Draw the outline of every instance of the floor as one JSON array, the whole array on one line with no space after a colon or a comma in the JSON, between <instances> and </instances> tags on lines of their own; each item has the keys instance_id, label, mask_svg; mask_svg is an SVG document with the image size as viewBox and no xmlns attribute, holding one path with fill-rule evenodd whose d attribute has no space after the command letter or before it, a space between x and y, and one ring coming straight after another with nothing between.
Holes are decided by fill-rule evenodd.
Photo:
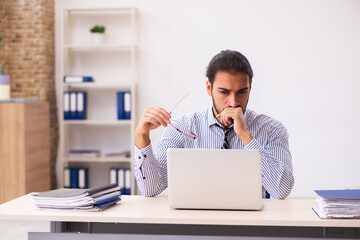
<instances>
[{"instance_id":1,"label":"floor","mask_svg":"<svg viewBox=\"0 0 360 240\"><path fill-rule=\"evenodd\" d=\"M27 240L27 233L30 232L49 232L50 230L50 223L45 221L8 221L0 220L0 240Z\"/></svg>"}]
</instances>

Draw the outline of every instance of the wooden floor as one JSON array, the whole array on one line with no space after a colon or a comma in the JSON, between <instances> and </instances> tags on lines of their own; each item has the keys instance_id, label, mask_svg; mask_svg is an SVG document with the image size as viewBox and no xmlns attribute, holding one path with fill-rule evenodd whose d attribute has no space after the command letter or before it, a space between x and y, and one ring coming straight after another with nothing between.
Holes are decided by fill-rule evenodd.
<instances>
[{"instance_id":1,"label":"wooden floor","mask_svg":"<svg viewBox=\"0 0 360 240\"><path fill-rule=\"evenodd\" d=\"M0 220L0 239L3 240L27 240L27 233L30 232L49 232L50 230L50 223L45 221L8 221Z\"/></svg>"}]
</instances>

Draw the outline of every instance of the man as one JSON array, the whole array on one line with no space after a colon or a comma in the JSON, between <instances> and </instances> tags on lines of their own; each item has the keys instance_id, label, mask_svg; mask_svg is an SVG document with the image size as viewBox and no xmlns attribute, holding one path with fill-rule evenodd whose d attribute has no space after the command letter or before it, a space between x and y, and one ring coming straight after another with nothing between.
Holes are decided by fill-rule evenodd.
<instances>
[{"instance_id":1,"label":"man","mask_svg":"<svg viewBox=\"0 0 360 240\"><path fill-rule=\"evenodd\" d=\"M171 114L162 108L152 107L146 109L136 129L135 164L135 176L140 190L144 196L154 196L162 192L167 186L167 162L166 149L171 148L203 148L207 149L220 148L242 149L249 150L259 150L262 154L262 172L263 198L266 190L274 198L281 199L286 198L290 193L294 183L292 168L291 156L288 145L288 135L285 127L279 122L267 116L259 114L246 108L250 95L253 73L249 61L240 53L235 51L227 50L219 53L210 61L206 74L207 78L206 87L207 92L212 98L213 104L212 108L186 115L175 121L171 120ZM155 129L160 126L167 127L163 136L157 147L153 154L149 135L151 130ZM188 129L196 135L195 139L185 136L177 129L168 125L176 125L184 129Z\"/></svg>"}]
</instances>

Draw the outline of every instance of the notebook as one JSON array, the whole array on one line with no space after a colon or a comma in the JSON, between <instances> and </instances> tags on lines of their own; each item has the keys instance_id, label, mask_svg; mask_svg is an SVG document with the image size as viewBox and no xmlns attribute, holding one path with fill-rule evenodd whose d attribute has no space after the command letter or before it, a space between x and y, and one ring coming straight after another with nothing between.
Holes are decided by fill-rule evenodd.
<instances>
[{"instance_id":1,"label":"notebook","mask_svg":"<svg viewBox=\"0 0 360 240\"><path fill-rule=\"evenodd\" d=\"M210 209L247 210L260 210L262 207L262 194L261 153L258 151L252 151L229 149L167 149L168 188L168 203L171 208L186 209Z\"/></svg>"}]
</instances>

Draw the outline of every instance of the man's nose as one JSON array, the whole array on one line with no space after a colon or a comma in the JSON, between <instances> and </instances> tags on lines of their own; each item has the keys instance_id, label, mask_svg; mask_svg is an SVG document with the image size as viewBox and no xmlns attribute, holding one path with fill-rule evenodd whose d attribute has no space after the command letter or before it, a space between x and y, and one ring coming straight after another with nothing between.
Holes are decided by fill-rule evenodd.
<instances>
[{"instance_id":1,"label":"man's nose","mask_svg":"<svg viewBox=\"0 0 360 240\"><path fill-rule=\"evenodd\" d=\"M237 101L235 95L230 95L228 98L227 105L230 107L236 107L237 105Z\"/></svg>"}]
</instances>

